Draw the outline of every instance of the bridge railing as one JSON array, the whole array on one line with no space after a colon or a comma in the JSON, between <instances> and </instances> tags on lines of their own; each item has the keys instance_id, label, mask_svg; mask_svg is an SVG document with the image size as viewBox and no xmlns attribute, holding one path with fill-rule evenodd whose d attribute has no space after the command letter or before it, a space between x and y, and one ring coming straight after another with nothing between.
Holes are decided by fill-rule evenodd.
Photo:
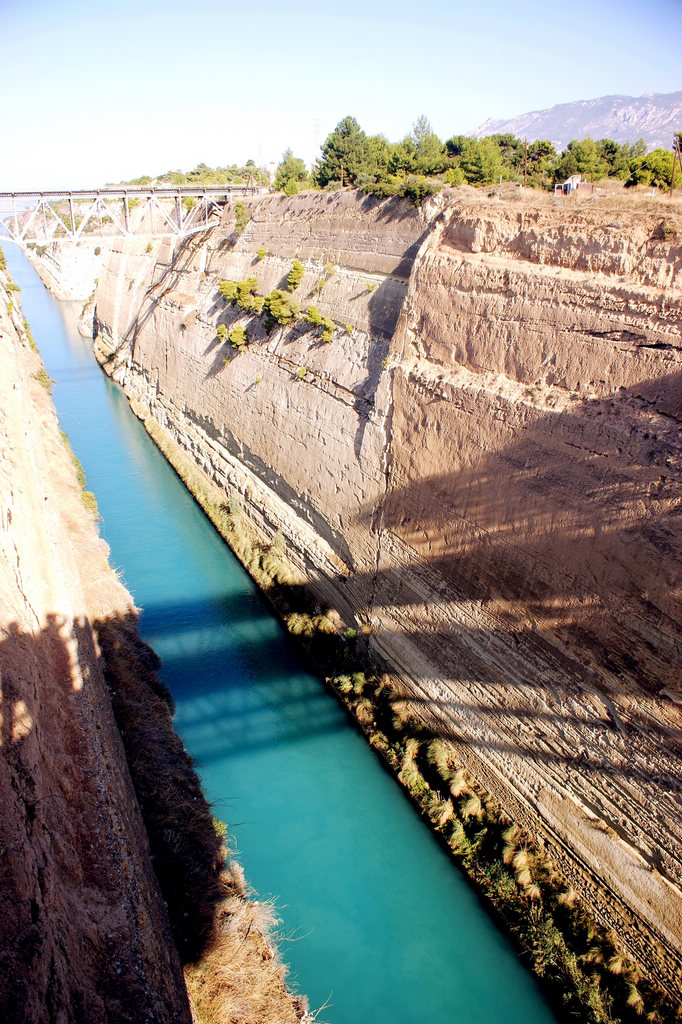
<instances>
[{"instance_id":1,"label":"bridge railing","mask_svg":"<svg viewBox=\"0 0 682 1024\"><path fill-rule=\"evenodd\" d=\"M70 241L77 241L86 234L89 239L102 239L113 236L134 237L185 236L209 227L222 213L224 207L239 197L257 194L263 190L249 185L236 185L217 187L126 187L91 190L57 190L0 193L0 236L22 245ZM185 203L188 198L193 200L192 204Z\"/></svg>"}]
</instances>

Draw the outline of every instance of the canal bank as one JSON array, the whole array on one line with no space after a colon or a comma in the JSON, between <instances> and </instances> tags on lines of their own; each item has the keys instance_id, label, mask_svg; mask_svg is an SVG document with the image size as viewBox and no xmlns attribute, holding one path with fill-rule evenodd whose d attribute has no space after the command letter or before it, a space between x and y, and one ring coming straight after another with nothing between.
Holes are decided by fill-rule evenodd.
<instances>
[{"instance_id":1,"label":"canal bank","mask_svg":"<svg viewBox=\"0 0 682 1024\"><path fill-rule=\"evenodd\" d=\"M329 1003L321 1018L339 1024L369 1017L379 1022L552 1020L533 982L460 876L317 679L307 672L258 593L144 433L119 391L100 373L85 341L65 332L59 313L25 265L11 268L23 290L24 306L49 372L57 381L54 394L61 421L83 465L103 517L102 532L142 612L142 633L163 658L163 679L173 692L178 709L176 724L189 750L198 758L205 788L216 803L216 814L229 822L249 878L261 898L272 894L278 901L288 942L284 950L295 980L314 1006Z\"/></svg>"}]
</instances>

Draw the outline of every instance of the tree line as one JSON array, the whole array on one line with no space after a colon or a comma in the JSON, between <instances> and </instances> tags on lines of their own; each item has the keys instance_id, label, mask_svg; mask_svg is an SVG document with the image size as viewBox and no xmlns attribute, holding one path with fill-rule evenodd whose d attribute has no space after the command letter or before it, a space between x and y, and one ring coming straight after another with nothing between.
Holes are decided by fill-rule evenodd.
<instances>
[{"instance_id":1,"label":"tree line","mask_svg":"<svg viewBox=\"0 0 682 1024\"><path fill-rule=\"evenodd\" d=\"M442 142L424 115L419 117L403 140L391 144L383 134L367 135L353 116L345 116L323 142L320 155L311 170L287 148L271 182L268 172L249 159L243 167L235 164L212 168L201 162L192 172L170 171L156 177L142 176L125 184L144 186L154 184L217 186L235 184L270 185L290 196L304 189L329 189L351 186L379 196L406 195L418 205L424 197L445 186L463 184L483 186L503 181L524 182L531 187L548 190L576 173L593 182L609 178L621 180L626 186L645 185L660 188L670 187L673 164L673 151L658 148L648 152L644 140L622 144L607 138L572 140L560 154L549 140L526 142L511 133L498 133L481 139L457 134Z\"/></svg>"},{"instance_id":2,"label":"tree line","mask_svg":"<svg viewBox=\"0 0 682 1024\"><path fill-rule=\"evenodd\" d=\"M644 140L631 144L619 144L610 139L572 140L560 155L548 139L528 143L510 133L499 133L480 139L459 134L441 142L425 116L418 117L409 134L397 143L391 143L382 135L367 135L353 116L343 118L322 145L320 157L309 173L302 159L295 157L290 149L285 152L275 174L274 187L290 195L304 188L332 188L350 185L381 196L400 194L410 195L415 201L445 185L485 185L503 181L524 181L531 187L547 189L577 173L589 181L613 178L621 180L628 186L642 184L665 188L670 185L673 161L672 151L656 149L648 153Z\"/></svg>"}]
</instances>

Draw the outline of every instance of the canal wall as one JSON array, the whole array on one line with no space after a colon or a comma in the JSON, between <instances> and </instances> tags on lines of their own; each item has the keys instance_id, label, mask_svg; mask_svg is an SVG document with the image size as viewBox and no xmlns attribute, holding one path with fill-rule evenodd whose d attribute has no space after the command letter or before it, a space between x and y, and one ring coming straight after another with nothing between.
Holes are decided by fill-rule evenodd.
<instances>
[{"instance_id":1,"label":"canal wall","mask_svg":"<svg viewBox=\"0 0 682 1024\"><path fill-rule=\"evenodd\" d=\"M107 562L108 547L99 539L92 512L85 509L72 460L61 438L48 389L49 379L23 320L17 296L5 271L0 273L0 489L0 839L3 867L0 888L0 1017L11 1022L72 1021L191 1022L180 963L150 856L148 841L114 717L92 619L99 616L115 634L120 619L135 620L132 601Z\"/></svg>"},{"instance_id":2,"label":"canal wall","mask_svg":"<svg viewBox=\"0 0 682 1024\"><path fill-rule=\"evenodd\" d=\"M488 196L465 188L433 197L422 208L347 192L254 198L241 235L229 210L219 226L179 243L113 242L96 292L95 333L99 358L122 385L138 413L159 423L230 500L237 494L243 512L266 539L281 536L288 559L319 597L370 634L370 645L411 694L423 717L452 740L470 771L531 834L542 836L598 919L621 935L630 955L678 997L682 927L682 825L679 808L682 755L680 483L682 222L674 206L615 198L565 202L500 188ZM306 319L281 327L223 300L218 283L256 277L258 295L285 288L295 258L305 268L294 298L337 324L329 343ZM249 345L238 354L225 336L237 325L249 329Z\"/></svg>"}]
</instances>

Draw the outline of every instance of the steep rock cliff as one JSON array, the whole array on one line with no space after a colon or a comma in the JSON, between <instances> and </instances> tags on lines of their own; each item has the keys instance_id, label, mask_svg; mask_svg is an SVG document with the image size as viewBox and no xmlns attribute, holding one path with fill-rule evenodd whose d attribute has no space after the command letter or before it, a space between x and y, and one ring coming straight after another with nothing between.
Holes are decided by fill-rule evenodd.
<instances>
[{"instance_id":1,"label":"steep rock cliff","mask_svg":"<svg viewBox=\"0 0 682 1024\"><path fill-rule=\"evenodd\" d=\"M106 548L83 505L70 458L59 435L56 418L47 392L34 377L42 362L30 349L15 309L10 315L4 296L0 301L0 494L0 843L2 866L0 889L0 1004L3 1020L15 1022L189 1022L191 1018L179 962L149 855L147 840L114 718L90 617L131 617L132 601L108 565Z\"/></svg>"},{"instance_id":2,"label":"steep rock cliff","mask_svg":"<svg viewBox=\"0 0 682 1024\"><path fill-rule=\"evenodd\" d=\"M269 537L281 530L291 560L326 602L372 626L372 644L414 694L423 713L459 744L462 758L512 814L546 839L601 921L617 928L634 956L672 992L679 992L682 901L680 588L681 584L680 470L682 253L674 233L682 231L676 212L607 199L581 204L507 194L487 197L465 189L434 198L423 211L350 193L253 200L244 234L238 237L228 210L221 226L150 254L130 240L113 250L98 289L95 323L99 355L141 413L155 418L229 496L239 492L245 514ZM271 330L222 302L218 281L258 277L260 294L284 285L294 257L306 265L297 297L342 325L327 346L309 324ZM251 344L239 356L216 336L216 327L248 322Z\"/></svg>"}]
</instances>

